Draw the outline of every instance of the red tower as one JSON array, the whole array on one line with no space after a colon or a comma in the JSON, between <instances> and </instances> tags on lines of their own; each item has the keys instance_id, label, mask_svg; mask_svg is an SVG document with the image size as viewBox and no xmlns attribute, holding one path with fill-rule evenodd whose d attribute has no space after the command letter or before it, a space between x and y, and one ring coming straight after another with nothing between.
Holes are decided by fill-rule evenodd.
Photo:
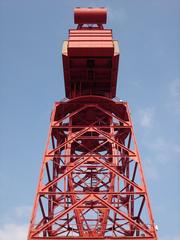
<instances>
[{"instance_id":1,"label":"red tower","mask_svg":"<svg viewBox=\"0 0 180 240\"><path fill-rule=\"evenodd\" d=\"M119 52L118 42L112 39L112 30L102 27L106 22L106 8L76 8L74 14L74 20L78 28L69 30L69 39L64 42L62 52L66 95L67 99L56 103L52 112L50 126L47 143L43 159L29 231L28 240L39 239L65 239L109 239L130 239L157 240L156 232L145 181L140 157L137 146L128 104L115 99L118 68Z\"/></svg>"}]
</instances>

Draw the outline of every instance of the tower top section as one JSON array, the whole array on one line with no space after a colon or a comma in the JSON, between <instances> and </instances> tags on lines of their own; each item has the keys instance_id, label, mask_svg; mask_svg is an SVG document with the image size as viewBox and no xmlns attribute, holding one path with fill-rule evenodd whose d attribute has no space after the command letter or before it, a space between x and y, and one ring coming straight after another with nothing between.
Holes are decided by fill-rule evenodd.
<instances>
[{"instance_id":1,"label":"tower top section","mask_svg":"<svg viewBox=\"0 0 180 240\"><path fill-rule=\"evenodd\" d=\"M105 8L92 8L88 7L90 8L75 8L74 11L74 23L77 24L78 24L78 28L82 28L84 24L96 24L99 28L103 27L103 24L106 24L107 18L107 9Z\"/></svg>"},{"instance_id":2,"label":"tower top section","mask_svg":"<svg viewBox=\"0 0 180 240\"><path fill-rule=\"evenodd\" d=\"M74 23L77 24L77 29L69 29L69 35L68 40L64 41L62 51L62 52L65 86L66 98L72 98L80 96L89 95L104 96L110 98L114 98L116 94L116 90L119 58L119 49L118 42L112 39L112 30L103 27L107 20L107 8L74 8Z\"/></svg>"}]
</instances>

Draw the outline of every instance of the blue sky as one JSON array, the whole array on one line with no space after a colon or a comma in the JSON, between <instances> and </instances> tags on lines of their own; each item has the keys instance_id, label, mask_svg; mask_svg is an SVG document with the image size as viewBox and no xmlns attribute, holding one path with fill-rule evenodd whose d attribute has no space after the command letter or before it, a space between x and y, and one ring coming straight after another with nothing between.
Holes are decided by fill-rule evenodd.
<instances>
[{"instance_id":1,"label":"blue sky","mask_svg":"<svg viewBox=\"0 0 180 240\"><path fill-rule=\"evenodd\" d=\"M64 87L61 56L61 48L63 40L67 39L68 29L73 26L73 8L77 6L104 6L108 8L108 22L107 27L113 28L114 39L118 39L120 44L121 56L118 81L117 96L122 99L128 101L131 109L138 144L142 159L152 205L155 221L159 228L159 240L180 240L180 234L180 186L180 54L180 0L138 0L134 1L128 0L99 0L95 1L79 0L30 0L0 0L0 79L1 83L0 92L0 106L1 110L0 127L0 186L1 190L0 197L1 201L0 208L1 217L0 222L0 240L11 240L16 234L16 240L25 240L27 226L29 221L35 193L43 151L45 146L51 110L54 102L64 98Z\"/></svg>"}]
</instances>

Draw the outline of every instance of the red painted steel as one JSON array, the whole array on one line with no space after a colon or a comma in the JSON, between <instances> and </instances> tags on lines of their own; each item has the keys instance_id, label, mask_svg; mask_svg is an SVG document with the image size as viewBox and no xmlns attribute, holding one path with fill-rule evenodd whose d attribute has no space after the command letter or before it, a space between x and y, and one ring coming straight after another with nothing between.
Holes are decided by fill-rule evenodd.
<instances>
[{"instance_id":1,"label":"red painted steel","mask_svg":"<svg viewBox=\"0 0 180 240\"><path fill-rule=\"evenodd\" d=\"M107 19L107 12L106 8L75 8L74 13L74 23L77 24L105 24Z\"/></svg>"},{"instance_id":2,"label":"red painted steel","mask_svg":"<svg viewBox=\"0 0 180 240\"><path fill-rule=\"evenodd\" d=\"M119 51L116 43L112 39L112 30L105 30L100 26L94 26L78 26L78 30L70 30L69 40L65 42L62 50L66 90L67 99L55 103L52 113L47 143L43 159L29 231L28 240L39 239L95 239L120 239L124 240L128 239L157 240L156 232L142 167L134 132L128 104L113 98L115 94L117 77ZM89 10L78 9L76 13L77 21L81 14L85 20ZM93 11L98 14L99 9ZM90 47L91 39L94 41ZM97 43L99 40L103 45Z\"/></svg>"},{"instance_id":3,"label":"red painted steel","mask_svg":"<svg viewBox=\"0 0 180 240\"><path fill-rule=\"evenodd\" d=\"M119 47L117 41L113 40L112 35L112 29L104 29L102 24L95 24L91 25L87 25L85 20L85 24L79 24L77 29L69 29L69 40L64 42L62 50L64 73L66 96L68 98L73 98L77 96L88 95L94 95L105 96L111 98L116 97L116 89L118 69L119 55ZM95 19L96 21L99 12L104 18L106 16L104 8L96 9L95 10L91 8L86 10L77 8L75 10L75 19L83 15L83 19L86 20L91 12L96 15Z\"/></svg>"}]
</instances>

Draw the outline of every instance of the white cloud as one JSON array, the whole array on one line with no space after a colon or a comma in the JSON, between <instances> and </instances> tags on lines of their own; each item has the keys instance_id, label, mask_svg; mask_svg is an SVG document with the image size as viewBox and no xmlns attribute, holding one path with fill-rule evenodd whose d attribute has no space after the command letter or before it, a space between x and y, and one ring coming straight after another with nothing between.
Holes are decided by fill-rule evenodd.
<instances>
[{"instance_id":1,"label":"white cloud","mask_svg":"<svg viewBox=\"0 0 180 240\"><path fill-rule=\"evenodd\" d=\"M176 153L180 153L180 145L174 145L173 148L174 146L174 150Z\"/></svg>"},{"instance_id":2,"label":"white cloud","mask_svg":"<svg viewBox=\"0 0 180 240\"><path fill-rule=\"evenodd\" d=\"M162 137L158 137L154 139L152 140L154 141L150 141L145 145L149 148L156 154L158 162L163 162L163 158L165 162L165 160L169 159L172 154L179 154L180 152L180 145L177 144L173 142L169 139L166 139ZM168 150L171 149L171 151Z\"/></svg>"},{"instance_id":3,"label":"white cloud","mask_svg":"<svg viewBox=\"0 0 180 240\"><path fill-rule=\"evenodd\" d=\"M158 171L155 165L152 160L148 159L144 159L143 164L144 162L144 170L146 174L146 176L147 176L152 180L154 181L158 179Z\"/></svg>"},{"instance_id":4,"label":"white cloud","mask_svg":"<svg viewBox=\"0 0 180 240\"><path fill-rule=\"evenodd\" d=\"M29 222L31 215L32 206L25 205L23 206L18 206L9 213L5 214L7 215L3 217L1 215L0 226L0 240L14 240L12 239L19 240L23 240L27 239L28 229Z\"/></svg>"},{"instance_id":5,"label":"white cloud","mask_svg":"<svg viewBox=\"0 0 180 240\"><path fill-rule=\"evenodd\" d=\"M154 108L150 107L152 108L147 108L139 110L139 121L141 126L145 128L149 128L153 126L152 125L154 121Z\"/></svg>"},{"instance_id":6,"label":"white cloud","mask_svg":"<svg viewBox=\"0 0 180 240\"><path fill-rule=\"evenodd\" d=\"M30 217L32 209L32 206L19 206L15 208L15 214L17 218L19 218Z\"/></svg>"},{"instance_id":7,"label":"white cloud","mask_svg":"<svg viewBox=\"0 0 180 240\"><path fill-rule=\"evenodd\" d=\"M19 240L25 240L27 237L27 231L28 227L27 225L23 225L12 223L13 224L9 224L1 225L0 230L0 240L12 240L14 239Z\"/></svg>"},{"instance_id":8,"label":"white cloud","mask_svg":"<svg viewBox=\"0 0 180 240\"><path fill-rule=\"evenodd\" d=\"M176 98L180 97L180 79L176 79L170 82L170 87L169 90L170 88L170 93L172 97Z\"/></svg>"},{"instance_id":9,"label":"white cloud","mask_svg":"<svg viewBox=\"0 0 180 240\"><path fill-rule=\"evenodd\" d=\"M180 100L176 99L171 100L170 102L168 102L167 106L170 110L172 115L174 112L175 114L179 114L180 112Z\"/></svg>"},{"instance_id":10,"label":"white cloud","mask_svg":"<svg viewBox=\"0 0 180 240\"><path fill-rule=\"evenodd\" d=\"M167 105L168 109L169 107L171 111L173 113L178 113L179 115L180 111L180 79L176 79L172 81L171 81L169 85L169 89L170 95Z\"/></svg>"},{"instance_id":11,"label":"white cloud","mask_svg":"<svg viewBox=\"0 0 180 240\"><path fill-rule=\"evenodd\" d=\"M166 149L167 147L167 143L164 138L160 137L158 137L154 139L152 140L154 141L150 142L150 145L148 144L149 145L151 149L156 150L159 152L160 151L162 151Z\"/></svg>"},{"instance_id":12,"label":"white cloud","mask_svg":"<svg viewBox=\"0 0 180 240\"><path fill-rule=\"evenodd\" d=\"M180 236L176 236L175 238L174 236L174 240L180 240Z\"/></svg>"},{"instance_id":13,"label":"white cloud","mask_svg":"<svg viewBox=\"0 0 180 240\"><path fill-rule=\"evenodd\" d=\"M149 140L145 138L143 139L144 153L147 149L149 153L144 156L143 161L144 169L146 174L151 180L155 181L159 178L161 169L161 167L166 167L170 160L172 164L177 164L179 161L180 146L169 139L168 139L161 137L153 138L153 140Z\"/></svg>"}]
</instances>

